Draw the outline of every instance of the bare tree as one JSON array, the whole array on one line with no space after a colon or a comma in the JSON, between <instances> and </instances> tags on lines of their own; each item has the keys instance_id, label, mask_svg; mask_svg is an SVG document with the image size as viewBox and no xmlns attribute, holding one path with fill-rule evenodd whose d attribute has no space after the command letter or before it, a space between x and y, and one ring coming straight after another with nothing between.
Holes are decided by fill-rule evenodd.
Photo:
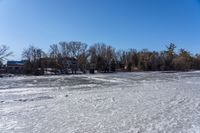
<instances>
[{"instance_id":1,"label":"bare tree","mask_svg":"<svg viewBox=\"0 0 200 133\"><path fill-rule=\"evenodd\" d=\"M115 51L115 49L111 46L107 45L103 43L97 43L93 45L89 48L90 58L90 63L94 64L94 65L97 70L106 72L110 71L111 67L111 63L113 66L115 62L117 57Z\"/></svg>"},{"instance_id":2,"label":"bare tree","mask_svg":"<svg viewBox=\"0 0 200 133\"><path fill-rule=\"evenodd\" d=\"M50 45L50 57L56 59L54 58L59 58L61 54L61 53L57 44L52 44L54 45Z\"/></svg>"},{"instance_id":3,"label":"bare tree","mask_svg":"<svg viewBox=\"0 0 200 133\"><path fill-rule=\"evenodd\" d=\"M42 49L34 47L35 46L29 46L29 48L25 49L24 50L22 54L22 58L25 60L26 60L25 70L27 73L31 73L36 74L38 69L39 68L44 69L43 63L41 59L45 57L46 57L46 55L44 51L42 51Z\"/></svg>"},{"instance_id":4,"label":"bare tree","mask_svg":"<svg viewBox=\"0 0 200 133\"><path fill-rule=\"evenodd\" d=\"M71 48L70 47L68 42L59 42L59 45L58 50L59 50L62 57L69 57L70 55Z\"/></svg>"},{"instance_id":5,"label":"bare tree","mask_svg":"<svg viewBox=\"0 0 200 133\"><path fill-rule=\"evenodd\" d=\"M173 60L176 56L175 50L176 46L175 44L171 43L170 42L169 46L166 46L167 50L165 52L164 50L165 56L164 55L165 65L165 70L172 70L173 68L173 61L172 63Z\"/></svg>"},{"instance_id":6,"label":"bare tree","mask_svg":"<svg viewBox=\"0 0 200 133\"><path fill-rule=\"evenodd\" d=\"M0 61L2 61L6 60L8 56L12 55L12 52L9 51L9 47L5 45L1 45L0 48Z\"/></svg>"},{"instance_id":7,"label":"bare tree","mask_svg":"<svg viewBox=\"0 0 200 133\"><path fill-rule=\"evenodd\" d=\"M68 46L69 44L69 52L70 50L69 54L71 57L78 58L78 56L79 56L84 53L85 53L87 48L87 44L80 42L74 41L70 41L72 42L69 42Z\"/></svg>"},{"instance_id":8,"label":"bare tree","mask_svg":"<svg viewBox=\"0 0 200 133\"><path fill-rule=\"evenodd\" d=\"M50 67L55 69L56 70L62 70L63 63L62 58L63 58L61 52L62 51L64 51L59 49L61 49L60 46L61 45L54 44L52 45L50 45L49 56L50 54L49 58L50 56Z\"/></svg>"}]
</instances>

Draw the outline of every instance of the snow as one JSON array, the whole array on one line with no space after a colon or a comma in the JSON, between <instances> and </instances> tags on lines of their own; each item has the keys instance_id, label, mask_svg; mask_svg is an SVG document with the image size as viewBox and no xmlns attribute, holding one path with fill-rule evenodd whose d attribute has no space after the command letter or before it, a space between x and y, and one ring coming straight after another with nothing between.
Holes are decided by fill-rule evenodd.
<instances>
[{"instance_id":1,"label":"snow","mask_svg":"<svg viewBox=\"0 0 200 133\"><path fill-rule=\"evenodd\" d=\"M37 77L33 76L27 76L3 78L0 79L0 133L6 133L16 132L25 133L45 132L60 133L118 133L158 133L162 132L171 133L179 132L186 133L200 133L200 72L173 73L151 72L125 73L106 74L84 75L50 76L41 76Z\"/></svg>"}]
</instances>

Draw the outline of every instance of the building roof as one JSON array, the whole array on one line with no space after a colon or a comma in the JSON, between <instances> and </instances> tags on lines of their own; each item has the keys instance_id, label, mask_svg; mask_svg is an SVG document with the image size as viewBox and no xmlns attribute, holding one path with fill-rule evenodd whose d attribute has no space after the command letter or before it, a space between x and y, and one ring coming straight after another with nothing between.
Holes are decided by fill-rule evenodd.
<instances>
[{"instance_id":1,"label":"building roof","mask_svg":"<svg viewBox=\"0 0 200 133\"><path fill-rule=\"evenodd\" d=\"M7 65L24 65L24 61L7 61Z\"/></svg>"}]
</instances>

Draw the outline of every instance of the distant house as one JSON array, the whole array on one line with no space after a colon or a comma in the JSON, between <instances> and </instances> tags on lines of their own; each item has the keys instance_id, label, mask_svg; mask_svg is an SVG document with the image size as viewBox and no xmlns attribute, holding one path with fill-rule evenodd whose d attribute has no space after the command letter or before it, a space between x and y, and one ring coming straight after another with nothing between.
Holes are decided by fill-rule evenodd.
<instances>
[{"instance_id":1,"label":"distant house","mask_svg":"<svg viewBox=\"0 0 200 133\"><path fill-rule=\"evenodd\" d=\"M7 61L7 71L8 73L17 74L23 74L24 72L24 67L25 61Z\"/></svg>"}]
</instances>

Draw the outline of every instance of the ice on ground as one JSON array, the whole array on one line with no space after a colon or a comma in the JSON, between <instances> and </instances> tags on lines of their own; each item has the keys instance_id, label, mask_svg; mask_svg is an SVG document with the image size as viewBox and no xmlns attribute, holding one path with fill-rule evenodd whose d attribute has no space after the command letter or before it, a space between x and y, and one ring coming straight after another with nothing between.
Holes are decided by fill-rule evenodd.
<instances>
[{"instance_id":1,"label":"ice on ground","mask_svg":"<svg viewBox=\"0 0 200 133\"><path fill-rule=\"evenodd\" d=\"M174 133L178 132L187 133L200 133L200 72L174 73L148 72L141 72L139 73L125 73L107 74L85 75L57 76L43 76L37 77L31 76L4 78L0 79L0 133L7 133L16 132L25 133L45 132L60 133L133 133L161 133L159 132Z\"/></svg>"}]
</instances>

